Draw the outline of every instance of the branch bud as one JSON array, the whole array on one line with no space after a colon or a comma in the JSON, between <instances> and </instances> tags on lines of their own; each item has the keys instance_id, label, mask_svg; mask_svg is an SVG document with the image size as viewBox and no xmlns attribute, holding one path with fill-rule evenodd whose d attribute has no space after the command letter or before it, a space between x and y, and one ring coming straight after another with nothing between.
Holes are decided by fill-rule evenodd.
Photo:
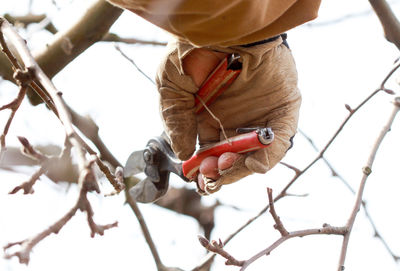
<instances>
[{"instance_id":1,"label":"branch bud","mask_svg":"<svg viewBox=\"0 0 400 271\"><path fill-rule=\"evenodd\" d=\"M393 95L396 93L393 91L394 90L384 88L383 90L388 94Z\"/></svg>"},{"instance_id":2,"label":"branch bud","mask_svg":"<svg viewBox=\"0 0 400 271\"><path fill-rule=\"evenodd\" d=\"M349 106L351 105L345 104L345 108L351 113L353 113L353 109Z\"/></svg>"},{"instance_id":3,"label":"branch bud","mask_svg":"<svg viewBox=\"0 0 400 271\"><path fill-rule=\"evenodd\" d=\"M369 175L372 173L372 169L370 167L366 166L362 168L362 170L364 174L368 176Z\"/></svg>"},{"instance_id":4,"label":"branch bud","mask_svg":"<svg viewBox=\"0 0 400 271\"><path fill-rule=\"evenodd\" d=\"M203 247L207 249L209 246L210 245L209 240L204 237L200 235L198 235L198 238L200 243Z\"/></svg>"}]
</instances>

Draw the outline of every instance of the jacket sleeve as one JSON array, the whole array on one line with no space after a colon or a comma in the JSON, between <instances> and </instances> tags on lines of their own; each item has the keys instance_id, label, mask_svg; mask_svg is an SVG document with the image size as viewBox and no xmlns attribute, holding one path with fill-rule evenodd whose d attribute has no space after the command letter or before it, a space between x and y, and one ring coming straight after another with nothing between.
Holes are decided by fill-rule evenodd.
<instances>
[{"instance_id":1,"label":"jacket sleeve","mask_svg":"<svg viewBox=\"0 0 400 271\"><path fill-rule=\"evenodd\" d=\"M203 0L107 0L116 5L131 11L181 39L199 47L210 46L221 46L225 47L250 43L273 37L299 25L316 18L321 0Z\"/></svg>"}]
</instances>

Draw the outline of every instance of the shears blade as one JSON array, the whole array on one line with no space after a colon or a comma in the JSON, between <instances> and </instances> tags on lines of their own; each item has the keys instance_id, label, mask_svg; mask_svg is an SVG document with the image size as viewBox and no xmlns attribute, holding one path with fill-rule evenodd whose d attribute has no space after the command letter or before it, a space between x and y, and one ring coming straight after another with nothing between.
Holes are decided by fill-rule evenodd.
<instances>
[{"instance_id":1,"label":"shears blade","mask_svg":"<svg viewBox=\"0 0 400 271\"><path fill-rule=\"evenodd\" d=\"M152 182L152 180L148 177L143 180L142 180L129 190L130 195L138 202L144 203L148 203L153 202L158 199L162 196L167 192L167 189L161 189L156 187L156 183Z\"/></svg>"},{"instance_id":2,"label":"shears blade","mask_svg":"<svg viewBox=\"0 0 400 271\"><path fill-rule=\"evenodd\" d=\"M131 154L127 160L124 170L124 177L126 178L144 172L144 170L146 166L146 164L144 160L143 155L144 150L139 150L141 151L136 151Z\"/></svg>"}]
</instances>

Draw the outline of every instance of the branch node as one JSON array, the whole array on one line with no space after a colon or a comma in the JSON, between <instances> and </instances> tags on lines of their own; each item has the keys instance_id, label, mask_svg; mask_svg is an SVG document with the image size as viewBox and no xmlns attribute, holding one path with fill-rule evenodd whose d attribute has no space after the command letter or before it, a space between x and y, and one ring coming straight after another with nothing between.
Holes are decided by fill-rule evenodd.
<instances>
[{"instance_id":1,"label":"branch node","mask_svg":"<svg viewBox=\"0 0 400 271\"><path fill-rule=\"evenodd\" d=\"M363 167L362 171L364 172L362 173L368 176L372 173L372 169L370 167L366 166L364 167Z\"/></svg>"},{"instance_id":2,"label":"branch node","mask_svg":"<svg viewBox=\"0 0 400 271\"><path fill-rule=\"evenodd\" d=\"M393 102L395 106L400 107L400 97L395 97L394 101Z\"/></svg>"},{"instance_id":3,"label":"branch node","mask_svg":"<svg viewBox=\"0 0 400 271\"><path fill-rule=\"evenodd\" d=\"M274 228L280 232L282 236L286 236L290 234L289 233L285 228L282 222L276 212L274 205L274 201L271 188L267 188L268 196L269 200L270 212L276 224L275 223Z\"/></svg>"},{"instance_id":4,"label":"branch node","mask_svg":"<svg viewBox=\"0 0 400 271\"><path fill-rule=\"evenodd\" d=\"M298 176L301 172L301 170L296 167L285 162L280 161L282 162L279 163L294 171L296 176Z\"/></svg>"},{"instance_id":5,"label":"branch node","mask_svg":"<svg viewBox=\"0 0 400 271\"><path fill-rule=\"evenodd\" d=\"M19 69L16 69L14 72L13 77L20 86L24 86L24 87L28 85L32 82L33 78L34 70L31 68L27 68L23 70Z\"/></svg>"}]
</instances>

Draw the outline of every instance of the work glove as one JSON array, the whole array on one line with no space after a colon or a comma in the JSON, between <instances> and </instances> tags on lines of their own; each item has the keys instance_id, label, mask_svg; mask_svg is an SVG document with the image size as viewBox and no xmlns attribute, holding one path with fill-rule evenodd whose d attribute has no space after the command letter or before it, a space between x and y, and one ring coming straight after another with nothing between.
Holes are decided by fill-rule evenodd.
<instances>
[{"instance_id":1,"label":"work glove","mask_svg":"<svg viewBox=\"0 0 400 271\"><path fill-rule=\"evenodd\" d=\"M294 61L290 50L280 37L273 41L251 46L217 47L210 47L204 48L218 52L239 54L242 62L242 70L231 86L208 107L214 117L206 110L196 116L195 109L195 94L199 89L189 75L185 74L182 64L183 59L196 48L189 44L175 39L168 44L166 56L161 63L156 78L157 85L160 95L160 110L162 117L165 131L171 142L172 149L178 158L183 161L189 159L196 150L197 139L201 148L209 144L225 140L224 135L215 117L220 120L225 132L228 137L235 136L237 128L261 127L270 127L274 133L275 139L269 147L243 155L228 169L220 172L220 176L216 181L205 178L205 187L200 192L212 193L219 190L222 185L229 184L253 173L265 173L277 164L284 156L291 145L291 141L297 130L298 114L301 101L301 96L297 86L297 73Z\"/></svg>"}]
</instances>

